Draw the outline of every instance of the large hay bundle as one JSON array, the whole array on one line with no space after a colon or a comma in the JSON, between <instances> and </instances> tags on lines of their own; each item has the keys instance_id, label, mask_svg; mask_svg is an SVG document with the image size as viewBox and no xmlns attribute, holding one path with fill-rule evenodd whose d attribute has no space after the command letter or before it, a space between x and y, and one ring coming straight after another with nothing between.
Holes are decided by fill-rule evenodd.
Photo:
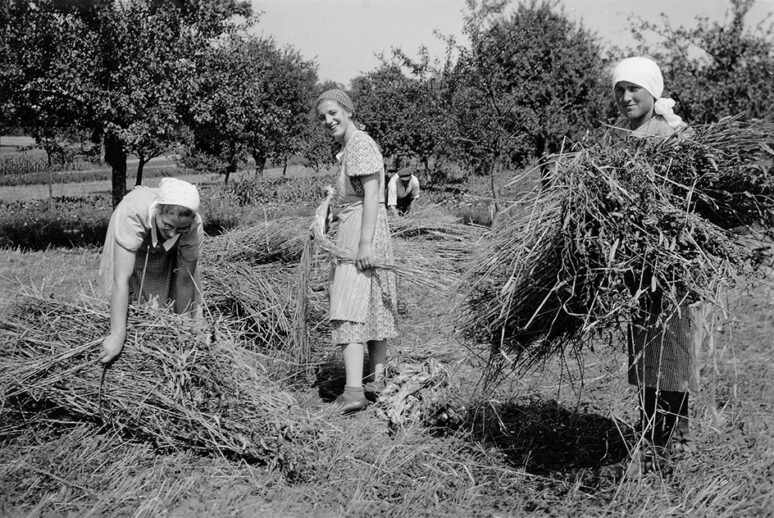
<instances>
[{"instance_id":1,"label":"large hay bundle","mask_svg":"<svg viewBox=\"0 0 774 518\"><path fill-rule=\"evenodd\" d=\"M771 225L774 220L774 180L770 163L774 138L771 124L743 123L731 119L696 128L688 138L673 137L661 143L645 142L595 146L555 156L546 187L531 192L492 233L490 246L468 273L475 283L461 328L468 337L492 344L496 357L507 357L519 366L529 366L556 353L568 345L581 346L595 330L618 329L619 322L629 322L645 311L658 313L662 323L679 308L695 300L714 301L719 287L733 283L734 277L754 263L754 251L729 229L743 225Z\"/></svg>"},{"instance_id":2,"label":"large hay bundle","mask_svg":"<svg viewBox=\"0 0 774 518\"><path fill-rule=\"evenodd\" d=\"M264 264L273 262L292 263L297 262L300 258L309 235L309 218L293 217L284 217L265 221L258 224L238 228L207 240L203 256L208 265L235 263L239 262L253 265Z\"/></svg>"},{"instance_id":3,"label":"large hay bundle","mask_svg":"<svg viewBox=\"0 0 774 518\"><path fill-rule=\"evenodd\" d=\"M425 205L420 204L412 208L411 212L402 217L390 218L389 224L393 237L407 238L420 236L426 239L452 239L467 236L470 230L470 226L461 223L459 219L440 206L431 204Z\"/></svg>"},{"instance_id":4,"label":"large hay bundle","mask_svg":"<svg viewBox=\"0 0 774 518\"><path fill-rule=\"evenodd\" d=\"M221 316L228 317L236 331L261 349L284 349L292 339L292 327L294 295L295 269L280 263L254 265L244 262L222 263L206 264L202 271L203 283L203 298L210 311L215 311Z\"/></svg>"},{"instance_id":5,"label":"large hay bundle","mask_svg":"<svg viewBox=\"0 0 774 518\"><path fill-rule=\"evenodd\" d=\"M49 408L39 415L61 419L62 415L104 424L126 435L152 441L161 449L188 449L240 458L280 468L289 473L297 472L319 426L297 403L294 398L269 378L259 356L212 330L196 332L187 317L143 307L132 307L130 314L126 344L120 358L104 371L97 361L102 339L109 331L109 315L106 305L99 302L69 304L41 296L26 295L0 324L0 384L5 388L0 413L5 421L14 413Z\"/></svg>"},{"instance_id":6,"label":"large hay bundle","mask_svg":"<svg viewBox=\"0 0 774 518\"><path fill-rule=\"evenodd\" d=\"M208 240L202 259L203 298L210 312L227 317L236 327L235 331L259 348L276 350L292 348L295 344L293 330L295 299L296 269L309 235L307 218L287 217L268 220L259 224L238 228Z\"/></svg>"}]
</instances>

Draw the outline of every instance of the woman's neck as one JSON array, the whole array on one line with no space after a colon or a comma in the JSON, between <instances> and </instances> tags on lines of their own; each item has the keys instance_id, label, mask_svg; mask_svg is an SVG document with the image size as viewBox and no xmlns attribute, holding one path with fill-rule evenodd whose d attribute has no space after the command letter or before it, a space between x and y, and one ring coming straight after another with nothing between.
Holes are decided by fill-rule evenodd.
<instances>
[{"instance_id":1,"label":"woman's neck","mask_svg":"<svg viewBox=\"0 0 774 518\"><path fill-rule=\"evenodd\" d=\"M355 123L351 121L342 137L339 139L337 139L340 145L345 146L349 141L357 130Z\"/></svg>"},{"instance_id":2,"label":"woman's neck","mask_svg":"<svg viewBox=\"0 0 774 518\"><path fill-rule=\"evenodd\" d=\"M645 114L638 118L633 119L629 119L629 129L633 131L636 130L646 124L652 119L654 115L654 111L650 110L649 112Z\"/></svg>"}]
</instances>

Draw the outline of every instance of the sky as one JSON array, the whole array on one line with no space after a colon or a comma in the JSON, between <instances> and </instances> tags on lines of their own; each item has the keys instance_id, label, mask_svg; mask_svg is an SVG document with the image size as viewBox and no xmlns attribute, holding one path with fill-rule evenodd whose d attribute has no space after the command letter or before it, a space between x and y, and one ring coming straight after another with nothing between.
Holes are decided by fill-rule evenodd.
<instances>
[{"instance_id":1,"label":"sky","mask_svg":"<svg viewBox=\"0 0 774 518\"><path fill-rule=\"evenodd\" d=\"M299 50L305 59L315 61L318 66L318 77L321 81L332 80L347 86L351 78L379 67L377 55L383 53L389 57L391 48L399 47L410 56L416 56L420 46L427 46L432 57L443 57L444 44L434 35L434 31L455 36L461 42L465 41L461 33L466 0L251 0L255 12L262 12L257 30L259 35L272 37L280 46L289 45ZM696 16L722 21L731 7L730 0L562 0L561 4L568 17L595 32L605 45L633 46L627 19L633 16L658 23L661 13L666 14L672 26L693 26ZM774 0L757 0L747 20L754 23L774 11Z\"/></svg>"}]
</instances>

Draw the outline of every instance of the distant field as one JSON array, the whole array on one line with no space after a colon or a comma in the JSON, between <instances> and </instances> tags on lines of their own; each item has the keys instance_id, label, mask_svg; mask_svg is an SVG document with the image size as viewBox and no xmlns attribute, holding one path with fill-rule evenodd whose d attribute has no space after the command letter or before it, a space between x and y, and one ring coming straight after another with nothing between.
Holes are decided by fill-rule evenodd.
<instances>
[{"instance_id":1,"label":"distant field","mask_svg":"<svg viewBox=\"0 0 774 518\"><path fill-rule=\"evenodd\" d=\"M16 152L20 146L22 147L34 145L35 141L32 137L24 136L0 136L0 153L5 152ZM45 152L41 150L35 150L41 153Z\"/></svg>"},{"instance_id":2,"label":"distant field","mask_svg":"<svg viewBox=\"0 0 774 518\"><path fill-rule=\"evenodd\" d=\"M111 191L111 183L109 179L97 181L64 183L52 184L53 197L66 196L83 196ZM0 189L0 201L8 202L15 201L28 201L38 199L46 199L49 195L47 184L36 184L34 185L12 186L6 186ZM187 175L179 177L193 183L215 183L223 180L214 175ZM143 184L152 187L157 187L160 177L146 179ZM131 189L134 185L133 177L127 184L127 188Z\"/></svg>"},{"instance_id":3,"label":"distant field","mask_svg":"<svg viewBox=\"0 0 774 518\"><path fill-rule=\"evenodd\" d=\"M52 187L53 196L80 196L103 192L109 192L111 188L110 173L109 169L104 169L105 179L82 182L54 183ZM23 185L3 186L0 190L0 201L26 201L49 198L48 186L45 182L29 185ZM224 182L224 177L213 174L196 174L196 175L175 176L197 184L212 184ZM316 174L312 169L299 166L289 166L287 174L288 178L295 178L304 177ZM264 178L280 178L282 174L282 168L265 169ZM136 165L127 172L127 188L131 189L135 184ZM255 173L251 171L244 171L231 175L230 180L235 181L244 177L253 177ZM161 177L144 178L143 184L149 186L156 187ZM149 168L158 167L170 167L161 163L154 163L146 167L146 172Z\"/></svg>"}]
</instances>

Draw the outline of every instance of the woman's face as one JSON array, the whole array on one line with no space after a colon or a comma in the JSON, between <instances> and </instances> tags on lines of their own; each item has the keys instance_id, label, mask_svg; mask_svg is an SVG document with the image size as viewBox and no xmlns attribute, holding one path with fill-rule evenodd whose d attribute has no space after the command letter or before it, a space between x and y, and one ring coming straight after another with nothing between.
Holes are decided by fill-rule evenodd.
<instances>
[{"instance_id":1,"label":"woman's face","mask_svg":"<svg viewBox=\"0 0 774 518\"><path fill-rule=\"evenodd\" d=\"M181 215L174 211L166 214L156 213L156 225L159 236L161 240L165 241L179 235L183 235L189 232L194 222L194 217L185 215Z\"/></svg>"},{"instance_id":2,"label":"woman's face","mask_svg":"<svg viewBox=\"0 0 774 518\"><path fill-rule=\"evenodd\" d=\"M344 142L346 136L353 126L351 116L351 114L338 103L332 100L324 100L318 104L316 109L318 121L325 132L339 142Z\"/></svg>"},{"instance_id":3,"label":"woman's face","mask_svg":"<svg viewBox=\"0 0 774 518\"><path fill-rule=\"evenodd\" d=\"M636 84L625 81L619 81L614 88L616 104L621 114L629 120L639 120L649 118L653 111L655 100L651 94L644 88Z\"/></svg>"}]
</instances>

